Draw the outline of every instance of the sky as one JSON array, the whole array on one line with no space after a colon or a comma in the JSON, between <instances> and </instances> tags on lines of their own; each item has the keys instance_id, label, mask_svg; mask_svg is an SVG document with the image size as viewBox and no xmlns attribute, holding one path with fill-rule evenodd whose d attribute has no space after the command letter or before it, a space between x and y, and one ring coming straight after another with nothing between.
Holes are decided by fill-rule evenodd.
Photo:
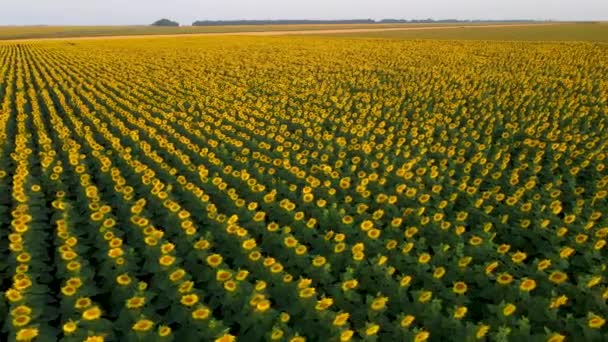
<instances>
[{"instance_id":1,"label":"sky","mask_svg":"<svg viewBox=\"0 0 608 342\"><path fill-rule=\"evenodd\" d=\"M608 20L608 0L0 0L0 25L144 25L165 17L179 22L183 25L189 25L196 20L265 19L378 19L386 18L409 19L498 19L577 20Z\"/></svg>"}]
</instances>

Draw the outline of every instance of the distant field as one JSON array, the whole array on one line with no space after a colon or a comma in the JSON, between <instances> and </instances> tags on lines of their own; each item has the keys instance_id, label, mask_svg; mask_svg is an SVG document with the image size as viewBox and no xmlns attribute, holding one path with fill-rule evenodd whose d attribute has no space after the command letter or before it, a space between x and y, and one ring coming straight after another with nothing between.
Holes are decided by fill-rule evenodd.
<instances>
[{"instance_id":1,"label":"distant field","mask_svg":"<svg viewBox=\"0 0 608 342\"><path fill-rule=\"evenodd\" d=\"M332 34L332 36L345 37L378 38L403 39L429 39L452 40L511 40L534 41L589 41L608 42L608 23L566 23L554 25L545 25L518 27L474 28L463 26L462 28L445 30L394 31L347 33Z\"/></svg>"},{"instance_id":2,"label":"distant field","mask_svg":"<svg viewBox=\"0 0 608 342\"><path fill-rule=\"evenodd\" d=\"M469 26L488 25L488 23L464 23L460 24L450 23L417 23L415 24L347 24L293 25L245 25L225 26L171 27L133 26L12 26L0 26L0 40L6 40L40 38L96 37L103 36L148 35L163 35L209 33L240 32L289 31L341 29L382 28L417 27L432 26L436 27L460 25ZM508 23L516 25L521 23Z\"/></svg>"}]
</instances>

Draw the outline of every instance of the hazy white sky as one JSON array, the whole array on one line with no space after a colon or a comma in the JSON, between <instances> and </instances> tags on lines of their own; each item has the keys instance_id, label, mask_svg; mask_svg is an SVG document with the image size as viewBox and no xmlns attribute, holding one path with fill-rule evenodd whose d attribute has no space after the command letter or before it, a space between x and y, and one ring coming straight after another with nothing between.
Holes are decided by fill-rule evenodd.
<instances>
[{"instance_id":1,"label":"hazy white sky","mask_svg":"<svg viewBox=\"0 0 608 342\"><path fill-rule=\"evenodd\" d=\"M245 19L313 19L394 18L417 19L431 18L438 19L542 19L565 20L608 20L608 0L0 0L0 25L65 24L77 25L124 24L147 24L162 17L166 17L187 25L196 20Z\"/></svg>"}]
</instances>

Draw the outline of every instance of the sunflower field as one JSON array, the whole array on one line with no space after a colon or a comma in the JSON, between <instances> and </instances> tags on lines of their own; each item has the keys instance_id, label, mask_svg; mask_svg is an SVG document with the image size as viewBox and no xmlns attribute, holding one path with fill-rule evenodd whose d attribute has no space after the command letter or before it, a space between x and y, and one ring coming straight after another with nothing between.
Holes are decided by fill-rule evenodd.
<instances>
[{"instance_id":1,"label":"sunflower field","mask_svg":"<svg viewBox=\"0 0 608 342\"><path fill-rule=\"evenodd\" d=\"M0 43L0 341L417 341L608 341L608 246L608 45L596 43L412 41L293 37L193 37L169 38Z\"/></svg>"}]
</instances>

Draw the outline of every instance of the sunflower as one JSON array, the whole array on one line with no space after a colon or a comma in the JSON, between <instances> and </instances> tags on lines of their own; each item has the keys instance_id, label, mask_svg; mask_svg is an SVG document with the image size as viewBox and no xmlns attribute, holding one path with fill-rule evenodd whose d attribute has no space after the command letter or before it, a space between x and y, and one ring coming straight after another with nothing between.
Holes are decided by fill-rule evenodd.
<instances>
[{"instance_id":1,"label":"sunflower","mask_svg":"<svg viewBox=\"0 0 608 342\"><path fill-rule=\"evenodd\" d=\"M300 298L309 298L313 296L316 292L315 288L310 287L308 288L307 288L300 290L299 295Z\"/></svg>"},{"instance_id":2,"label":"sunflower","mask_svg":"<svg viewBox=\"0 0 608 342\"><path fill-rule=\"evenodd\" d=\"M468 288L466 283L461 281L454 283L452 291L457 294L465 294Z\"/></svg>"},{"instance_id":3,"label":"sunflower","mask_svg":"<svg viewBox=\"0 0 608 342\"><path fill-rule=\"evenodd\" d=\"M29 316L25 315L20 315L13 318L12 323L13 326L16 327L22 327L28 324L31 320L31 319Z\"/></svg>"},{"instance_id":4,"label":"sunflower","mask_svg":"<svg viewBox=\"0 0 608 342\"><path fill-rule=\"evenodd\" d=\"M16 258L17 261L21 263L26 263L30 261L31 261L31 256L30 254L26 252L21 252Z\"/></svg>"},{"instance_id":5,"label":"sunflower","mask_svg":"<svg viewBox=\"0 0 608 342\"><path fill-rule=\"evenodd\" d=\"M499 265L500 264L496 261L494 261L486 266L485 271L486 275L492 274L494 271Z\"/></svg>"},{"instance_id":6,"label":"sunflower","mask_svg":"<svg viewBox=\"0 0 608 342\"><path fill-rule=\"evenodd\" d=\"M130 298L126 301L126 307L130 309L137 309L142 307L145 305L146 299L147 298L139 296L135 296Z\"/></svg>"},{"instance_id":7,"label":"sunflower","mask_svg":"<svg viewBox=\"0 0 608 342\"><path fill-rule=\"evenodd\" d=\"M401 279L400 282L400 286L402 287L406 287L410 285L412 278L412 277L408 275L404 275Z\"/></svg>"},{"instance_id":8,"label":"sunflower","mask_svg":"<svg viewBox=\"0 0 608 342\"><path fill-rule=\"evenodd\" d=\"M503 307L502 312L504 316L509 316L515 312L516 308L517 307L513 304L509 303Z\"/></svg>"},{"instance_id":9,"label":"sunflower","mask_svg":"<svg viewBox=\"0 0 608 342\"><path fill-rule=\"evenodd\" d=\"M483 241L484 240L480 237L476 236L472 236L469 240L469 244L473 246L477 246L481 244Z\"/></svg>"},{"instance_id":10,"label":"sunflower","mask_svg":"<svg viewBox=\"0 0 608 342\"><path fill-rule=\"evenodd\" d=\"M221 255L217 254L213 254L209 256L206 259L207 264L212 267L216 267L220 265L222 263L223 259Z\"/></svg>"},{"instance_id":11,"label":"sunflower","mask_svg":"<svg viewBox=\"0 0 608 342\"><path fill-rule=\"evenodd\" d=\"M351 280L347 280L341 284L343 285L341 286L343 291L347 291L356 288L358 285L358 280L354 279L349 279Z\"/></svg>"},{"instance_id":12,"label":"sunflower","mask_svg":"<svg viewBox=\"0 0 608 342\"><path fill-rule=\"evenodd\" d=\"M199 299L198 295L194 294L186 294L188 295L183 295L180 300L181 304L186 306L190 307L198 303Z\"/></svg>"},{"instance_id":13,"label":"sunflower","mask_svg":"<svg viewBox=\"0 0 608 342\"><path fill-rule=\"evenodd\" d=\"M116 281L119 285L125 286L130 284L132 282L131 278L127 273L117 276Z\"/></svg>"},{"instance_id":14,"label":"sunflower","mask_svg":"<svg viewBox=\"0 0 608 342\"><path fill-rule=\"evenodd\" d=\"M478 339L482 339L489 331L491 326L482 324L482 325L479 326L476 331L476 338Z\"/></svg>"},{"instance_id":15,"label":"sunflower","mask_svg":"<svg viewBox=\"0 0 608 342\"><path fill-rule=\"evenodd\" d=\"M594 329L600 329L605 323L605 319L599 316L591 314L589 319L588 322L588 327Z\"/></svg>"},{"instance_id":16,"label":"sunflower","mask_svg":"<svg viewBox=\"0 0 608 342\"><path fill-rule=\"evenodd\" d=\"M421 292L418 298L419 302L424 303L429 302L427 301L431 300L433 294L432 291L421 291Z\"/></svg>"},{"instance_id":17,"label":"sunflower","mask_svg":"<svg viewBox=\"0 0 608 342\"><path fill-rule=\"evenodd\" d=\"M514 263L520 263L524 261L527 257L527 254L523 252L519 251L518 251L514 253L511 258Z\"/></svg>"},{"instance_id":18,"label":"sunflower","mask_svg":"<svg viewBox=\"0 0 608 342\"><path fill-rule=\"evenodd\" d=\"M63 325L62 327L64 334L68 335L71 334L76 331L78 327L77 322L71 321L69 321L64 324Z\"/></svg>"},{"instance_id":19,"label":"sunflower","mask_svg":"<svg viewBox=\"0 0 608 342\"><path fill-rule=\"evenodd\" d=\"M221 269L216 272L216 280L220 282L224 282L232 278L232 274L231 272L226 270Z\"/></svg>"},{"instance_id":20,"label":"sunflower","mask_svg":"<svg viewBox=\"0 0 608 342\"><path fill-rule=\"evenodd\" d=\"M370 239L376 240L381 235L381 231L378 229L374 229L376 228L369 230L367 234Z\"/></svg>"},{"instance_id":21,"label":"sunflower","mask_svg":"<svg viewBox=\"0 0 608 342\"><path fill-rule=\"evenodd\" d=\"M422 330L415 335L414 342L422 342L427 341L430 336L430 334L428 331Z\"/></svg>"},{"instance_id":22,"label":"sunflower","mask_svg":"<svg viewBox=\"0 0 608 342\"><path fill-rule=\"evenodd\" d=\"M186 274L185 270L180 268L170 273L169 278L172 282L176 282L182 279Z\"/></svg>"},{"instance_id":23,"label":"sunflower","mask_svg":"<svg viewBox=\"0 0 608 342\"><path fill-rule=\"evenodd\" d=\"M431 257L428 253L423 253L419 256L418 261L419 263L424 264L428 263L430 261Z\"/></svg>"},{"instance_id":24,"label":"sunflower","mask_svg":"<svg viewBox=\"0 0 608 342\"><path fill-rule=\"evenodd\" d=\"M564 335L557 333L553 333L547 340L547 342L564 342L566 337Z\"/></svg>"},{"instance_id":25,"label":"sunflower","mask_svg":"<svg viewBox=\"0 0 608 342\"><path fill-rule=\"evenodd\" d=\"M146 319L141 319L139 320L133 324L132 329L133 330L139 332L145 332L150 330L154 326L154 322L150 320Z\"/></svg>"},{"instance_id":26,"label":"sunflower","mask_svg":"<svg viewBox=\"0 0 608 342\"><path fill-rule=\"evenodd\" d=\"M562 259L566 259L570 257L575 251L573 248L566 246L561 249L559 254Z\"/></svg>"},{"instance_id":27,"label":"sunflower","mask_svg":"<svg viewBox=\"0 0 608 342\"><path fill-rule=\"evenodd\" d=\"M372 221L368 220L364 220L361 224L360 227L362 231L366 232L373 228L374 226Z\"/></svg>"},{"instance_id":28,"label":"sunflower","mask_svg":"<svg viewBox=\"0 0 608 342\"><path fill-rule=\"evenodd\" d=\"M192 318L196 320L203 320L207 319L210 315L211 311L208 308L204 307L200 307L196 309L191 313Z\"/></svg>"},{"instance_id":29,"label":"sunflower","mask_svg":"<svg viewBox=\"0 0 608 342\"><path fill-rule=\"evenodd\" d=\"M548 277L550 281L556 284L561 284L567 280L568 278L567 274L560 271L554 271Z\"/></svg>"},{"instance_id":30,"label":"sunflower","mask_svg":"<svg viewBox=\"0 0 608 342\"><path fill-rule=\"evenodd\" d=\"M32 311L32 309L25 305L20 305L15 308L11 310L11 315L14 316L27 315L31 315Z\"/></svg>"},{"instance_id":31,"label":"sunflower","mask_svg":"<svg viewBox=\"0 0 608 342\"><path fill-rule=\"evenodd\" d=\"M465 306L460 306L455 309L453 316L457 319L461 319L465 316L468 311L468 308Z\"/></svg>"},{"instance_id":32,"label":"sunflower","mask_svg":"<svg viewBox=\"0 0 608 342\"><path fill-rule=\"evenodd\" d=\"M28 278L23 278L25 279L20 279L14 282L13 287L17 290L22 291L30 287L31 287L32 283L30 279ZM18 274L15 276L24 275L25 277L25 274Z\"/></svg>"},{"instance_id":33,"label":"sunflower","mask_svg":"<svg viewBox=\"0 0 608 342\"><path fill-rule=\"evenodd\" d=\"M335 326L343 326L348 320L350 316L350 314L346 312L342 312L344 313L338 313L335 317L332 324Z\"/></svg>"},{"instance_id":34,"label":"sunflower","mask_svg":"<svg viewBox=\"0 0 608 342\"><path fill-rule=\"evenodd\" d=\"M342 331L340 335L340 342L347 342L351 340L354 334L354 331L349 329Z\"/></svg>"},{"instance_id":35,"label":"sunflower","mask_svg":"<svg viewBox=\"0 0 608 342\"><path fill-rule=\"evenodd\" d=\"M499 274L496 278L497 282L501 285L506 285L510 284L513 280L513 278L510 274L505 272L506 273Z\"/></svg>"},{"instance_id":36,"label":"sunflower","mask_svg":"<svg viewBox=\"0 0 608 342\"><path fill-rule=\"evenodd\" d=\"M72 296L77 293L77 289L71 286L68 285L61 288L61 290L62 294L68 297Z\"/></svg>"},{"instance_id":37,"label":"sunflower","mask_svg":"<svg viewBox=\"0 0 608 342\"><path fill-rule=\"evenodd\" d=\"M245 270L239 270L236 275L235 278L240 281L241 281L245 280L248 276L249 275L249 271Z\"/></svg>"},{"instance_id":38,"label":"sunflower","mask_svg":"<svg viewBox=\"0 0 608 342\"><path fill-rule=\"evenodd\" d=\"M602 281L602 277L600 276L595 276L590 278L586 285L589 288L591 288L595 286L601 282Z\"/></svg>"},{"instance_id":39,"label":"sunflower","mask_svg":"<svg viewBox=\"0 0 608 342\"><path fill-rule=\"evenodd\" d=\"M210 247L210 243L206 240L204 239L200 239L194 244L194 248L198 250L204 250L209 248Z\"/></svg>"},{"instance_id":40,"label":"sunflower","mask_svg":"<svg viewBox=\"0 0 608 342\"><path fill-rule=\"evenodd\" d=\"M160 337L166 337L170 335L172 331L171 327L164 325L162 325L158 327L158 331L157 332Z\"/></svg>"},{"instance_id":41,"label":"sunflower","mask_svg":"<svg viewBox=\"0 0 608 342\"><path fill-rule=\"evenodd\" d=\"M433 277L437 279L441 279L444 275L446 272L445 268L443 267L438 267L434 270L433 275Z\"/></svg>"},{"instance_id":42,"label":"sunflower","mask_svg":"<svg viewBox=\"0 0 608 342\"><path fill-rule=\"evenodd\" d=\"M537 268L539 271L543 271L549 267L550 267L552 263L551 260L547 259L543 259L545 260L542 260L538 263Z\"/></svg>"},{"instance_id":43,"label":"sunflower","mask_svg":"<svg viewBox=\"0 0 608 342\"><path fill-rule=\"evenodd\" d=\"M215 342L232 342L236 341L236 337L230 334L225 334L215 339Z\"/></svg>"},{"instance_id":44,"label":"sunflower","mask_svg":"<svg viewBox=\"0 0 608 342\"><path fill-rule=\"evenodd\" d=\"M430 195L426 194L422 194L424 195L421 195L418 199L421 204L424 204L430 200Z\"/></svg>"},{"instance_id":45,"label":"sunflower","mask_svg":"<svg viewBox=\"0 0 608 342\"><path fill-rule=\"evenodd\" d=\"M17 331L16 336L16 341L31 341L35 339L39 334L39 332L38 328L32 327L28 327L30 328L23 328Z\"/></svg>"},{"instance_id":46,"label":"sunflower","mask_svg":"<svg viewBox=\"0 0 608 342\"><path fill-rule=\"evenodd\" d=\"M170 255L164 255L159 258L159 264L166 267L171 266L175 261L175 257L174 257Z\"/></svg>"},{"instance_id":47,"label":"sunflower","mask_svg":"<svg viewBox=\"0 0 608 342\"><path fill-rule=\"evenodd\" d=\"M298 240L294 238L294 237L290 235L283 240L286 247L290 248L294 248L297 246L298 242Z\"/></svg>"},{"instance_id":48,"label":"sunflower","mask_svg":"<svg viewBox=\"0 0 608 342\"><path fill-rule=\"evenodd\" d=\"M552 299L549 306L550 309L556 309L563 305L567 304L568 299L567 296L563 295L560 296Z\"/></svg>"},{"instance_id":49,"label":"sunflower","mask_svg":"<svg viewBox=\"0 0 608 342\"><path fill-rule=\"evenodd\" d=\"M365 329L365 335L368 336L372 336L377 334L380 329L380 325L376 324L371 323L373 324L368 324Z\"/></svg>"},{"instance_id":50,"label":"sunflower","mask_svg":"<svg viewBox=\"0 0 608 342\"><path fill-rule=\"evenodd\" d=\"M414 243L413 242L409 242L405 244L404 244L401 250L402 255L403 254L407 254L413 249L414 245Z\"/></svg>"},{"instance_id":51,"label":"sunflower","mask_svg":"<svg viewBox=\"0 0 608 342\"><path fill-rule=\"evenodd\" d=\"M82 319L90 321L95 320L100 318L102 313L99 307L97 305L86 310L82 313Z\"/></svg>"},{"instance_id":52,"label":"sunflower","mask_svg":"<svg viewBox=\"0 0 608 342\"><path fill-rule=\"evenodd\" d=\"M167 254L174 250L175 249L175 245L171 243L164 243L160 248L162 254Z\"/></svg>"},{"instance_id":53,"label":"sunflower","mask_svg":"<svg viewBox=\"0 0 608 342\"><path fill-rule=\"evenodd\" d=\"M418 228L416 227L410 227L405 230L404 234L406 238L412 238L417 232L418 234Z\"/></svg>"},{"instance_id":54,"label":"sunflower","mask_svg":"<svg viewBox=\"0 0 608 342\"><path fill-rule=\"evenodd\" d=\"M528 278L524 278L520 284L520 290L525 292L529 292L535 289L536 287L536 281L533 279Z\"/></svg>"},{"instance_id":55,"label":"sunflower","mask_svg":"<svg viewBox=\"0 0 608 342\"><path fill-rule=\"evenodd\" d=\"M267 288L267 284L266 282L262 280L257 280L255 284L255 290L258 291L262 291Z\"/></svg>"},{"instance_id":56,"label":"sunflower","mask_svg":"<svg viewBox=\"0 0 608 342\"><path fill-rule=\"evenodd\" d=\"M358 261L360 261L364 259L365 258L365 254L362 252L355 252L353 255L353 260Z\"/></svg>"},{"instance_id":57,"label":"sunflower","mask_svg":"<svg viewBox=\"0 0 608 342\"><path fill-rule=\"evenodd\" d=\"M86 297L81 297L76 300L74 307L78 309L82 309L87 308L92 305L92 301L90 298Z\"/></svg>"},{"instance_id":58,"label":"sunflower","mask_svg":"<svg viewBox=\"0 0 608 342\"><path fill-rule=\"evenodd\" d=\"M282 338L284 334L285 333L281 330L277 328L273 328L271 335L271 340L278 340Z\"/></svg>"},{"instance_id":59,"label":"sunflower","mask_svg":"<svg viewBox=\"0 0 608 342\"><path fill-rule=\"evenodd\" d=\"M267 311L271 306L271 304L269 300L265 299L263 299L256 304L256 311L263 312Z\"/></svg>"},{"instance_id":60,"label":"sunflower","mask_svg":"<svg viewBox=\"0 0 608 342\"><path fill-rule=\"evenodd\" d=\"M379 311L385 308L388 301L388 297L379 297L375 299L374 299L371 305L371 309L375 311Z\"/></svg>"}]
</instances>

